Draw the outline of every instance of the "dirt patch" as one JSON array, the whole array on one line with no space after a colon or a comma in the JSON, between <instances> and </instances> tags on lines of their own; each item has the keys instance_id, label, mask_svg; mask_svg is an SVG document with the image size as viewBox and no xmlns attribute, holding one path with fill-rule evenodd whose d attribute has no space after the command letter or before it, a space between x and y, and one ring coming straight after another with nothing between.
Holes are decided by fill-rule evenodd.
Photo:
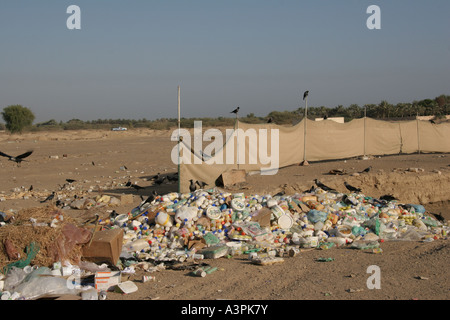
<instances>
[{"instance_id":1,"label":"dirt patch","mask_svg":"<svg viewBox=\"0 0 450 320\"><path fill-rule=\"evenodd\" d=\"M218 270L203 278L190 276L190 270L164 270L153 273L157 280L140 284L141 270L128 278L136 280L139 290L129 296L110 292L107 299L120 300L212 300L221 299L244 300L318 300L427 299L449 299L450 275L447 267L450 251L447 240L437 240L432 242L385 242L381 244L382 254L376 254L366 250L346 249L314 250L304 251L292 258L286 258L283 263L266 266L258 266L250 263L247 256L202 260ZM157 173L172 174L178 170L169 158L173 145L168 131L132 130L125 132L93 131L29 134L18 136L0 135L1 151L14 155L30 150L35 151L20 167L4 158L0 159L0 173L2 177L0 211L6 212L45 206L39 202L56 189L58 195L86 195L93 196L105 193L118 196L131 193L133 202L114 207L95 208L96 213L107 216L112 209L120 213L127 213L154 190L161 194L177 190L177 182L169 182L158 186L148 179ZM274 194L281 191L291 194L309 189L316 178L339 191L346 192L344 181L361 189L365 195L376 197L385 194L391 194L406 203L423 204L428 211L442 214L445 219L450 219L450 156L446 154L415 154L332 161L312 163L308 166L294 166L280 169L276 176L248 175L247 182L239 191L249 194ZM366 282L369 276L367 270L370 265L379 265L381 272L381 289L368 289ZM92 217L95 211L91 210L66 210L65 216L80 219ZM128 180L145 188L137 190L124 186ZM60 191L68 178L77 180ZM338 169L346 172L342 175L333 175L329 172ZM316 262L319 257L334 258L328 262ZM369 166L373 169L368 173L359 173ZM20 192L24 193L18 197L11 196Z\"/></svg>"}]
</instances>

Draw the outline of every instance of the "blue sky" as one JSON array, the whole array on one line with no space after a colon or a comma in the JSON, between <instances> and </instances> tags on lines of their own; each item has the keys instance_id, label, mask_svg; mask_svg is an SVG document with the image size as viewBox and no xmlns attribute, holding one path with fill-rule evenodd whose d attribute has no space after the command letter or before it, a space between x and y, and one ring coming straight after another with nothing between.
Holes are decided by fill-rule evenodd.
<instances>
[{"instance_id":1,"label":"blue sky","mask_svg":"<svg viewBox=\"0 0 450 320\"><path fill-rule=\"evenodd\" d=\"M181 108L183 117L229 117L231 110L240 105L242 116L252 113L262 117L275 110L294 110L304 106L302 91L310 90L308 105L333 107L339 105L378 103L384 100L394 103L433 98L441 94L449 94L450 72L450 2L446 0L415 1L411 0L380 1L348 0L182 0L129 0L125 1L105 0L38 1L2 0L0 6L0 109L13 104L21 104L31 109L36 116L35 123L53 119L65 121L75 118L85 120L106 119L177 118L177 85L181 86ZM381 30L370 30L366 27L367 7L377 4L381 10ZM69 30L66 26L68 5L78 5L81 10L81 30Z\"/></svg>"}]
</instances>

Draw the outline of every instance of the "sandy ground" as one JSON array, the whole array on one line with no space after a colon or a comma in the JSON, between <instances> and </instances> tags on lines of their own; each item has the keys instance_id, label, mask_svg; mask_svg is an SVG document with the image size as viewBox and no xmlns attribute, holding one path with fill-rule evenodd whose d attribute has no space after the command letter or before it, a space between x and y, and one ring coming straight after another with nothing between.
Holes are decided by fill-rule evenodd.
<instances>
[{"instance_id":1,"label":"sandy ground","mask_svg":"<svg viewBox=\"0 0 450 320\"><path fill-rule=\"evenodd\" d=\"M432 242L385 242L381 244L382 254L374 254L369 251L344 248L336 248L329 250L305 250L293 258L286 257L283 263L266 266L258 266L250 263L246 256L206 260L202 261L219 269L203 278L190 276L190 270L165 270L152 273L157 280L144 283L138 282L143 272L123 276L136 281L139 290L131 294L108 293L108 299L113 300L296 300L391 300L432 299L445 300L450 298L450 273L448 266L450 247L448 240L437 240ZM127 213L141 201L140 195L145 196L155 189L160 194L177 190L177 184L173 183L155 187L148 178L158 173L169 174L176 172L176 166L170 161L170 153L174 144L170 139L170 131L133 130L125 132L95 131L30 133L19 135L0 134L0 151L12 155L17 155L29 150L35 151L20 167L5 158L0 158L0 174L2 178L0 192L5 198L0 204L0 211L17 210L44 205L38 201L64 185L66 179L77 179L75 191L91 190L92 195L104 193L112 195L133 194L133 203L113 208L119 213ZM248 194L274 194L281 191L291 194L311 188L315 178L345 193L344 181L361 188L364 194L374 197L390 193L406 203L424 204L427 211L442 214L445 219L450 219L450 154L415 154L334 161L311 163L307 166L293 166L281 169L276 176L249 175L243 189L233 189ZM379 266L381 274L381 289L368 289L367 282L369 277L368 268L373 265ZM10 195L29 188L33 186L33 195L27 199L10 199ZM90 210L68 210L67 214L82 218L94 215ZM137 191L123 186L128 180L147 188ZM330 170L345 170L346 175L329 175ZM353 175L371 165L373 169L367 174ZM329 262L316 262L319 257L335 259Z\"/></svg>"}]
</instances>

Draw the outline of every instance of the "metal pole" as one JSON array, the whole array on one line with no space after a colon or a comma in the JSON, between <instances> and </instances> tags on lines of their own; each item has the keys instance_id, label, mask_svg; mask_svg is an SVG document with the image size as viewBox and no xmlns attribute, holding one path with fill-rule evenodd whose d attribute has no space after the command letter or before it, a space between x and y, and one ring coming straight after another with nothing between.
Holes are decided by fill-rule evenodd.
<instances>
[{"instance_id":1,"label":"metal pole","mask_svg":"<svg viewBox=\"0 0 450 320\"><path fill-rule=\"evenodd\" d=\"M304 164L306 164L306 142L307 124L307 95L305 98L305 108L304 125Z\"/></svg>"},{"instance_id":2,"label":"metal pole","mask_svg":"<svg viewBox=\"0 0 450 320\"><path fill-rule=\"evenodd\" d=\"M237 141L236 145L237 147L237 167L238 171L240 169L239 152L239 126L238 115L238 111L236 114L236 119L237 133L236 137Z\"/></svg>"},{"instance_id":3,"label":"metal pole","mask_svg":"<svg viewBox=\"0 0 450 320\"><path fill-rule=\"evenodd\" d=\"M419 117L417 112L416 120L417 128L417 133L418 147L418 151L419 155L421 153L420 148L420 142L419 127Z\"/></svg>"},{"instance_id":4,"label":"metal pole","mask_svg":"<svg viewBox=\"0 0 450 320\"><path fill-rule=\"evenodd\" d=\"M180 163L180 145L181 141L180 138L181 128L180 109L180 86L178 86L178 192L181 192L180 183L181 185Z\"/></svg>"},{"instance_id":5,"label":"metal pole","mask_svg":"<svg viewBox=\"0 0 450 320\"><path fill-rule=\"evenodd\" d=\"M365 105L364 114L364 158L366 155L366 111L367 107Z\"/></svg>"}]
</instances>

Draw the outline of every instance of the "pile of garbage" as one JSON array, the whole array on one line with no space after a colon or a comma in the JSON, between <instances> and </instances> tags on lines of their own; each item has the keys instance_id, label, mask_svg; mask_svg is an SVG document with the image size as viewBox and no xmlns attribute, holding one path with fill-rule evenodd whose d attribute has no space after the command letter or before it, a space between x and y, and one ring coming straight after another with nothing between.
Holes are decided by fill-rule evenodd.
<instances>
[{"instance_id":1,"label":"pile of garbage","mask_svg":"<svg viewBox=\"0 0 450 320\"><path fill-rule=\"evenodd\" d=\"M431 241L447 237L449 225L428 214L422 205L405 204L368 197L362 194L345 194L325 191L318 188L311 193L297 194L291 196L283 195L246 196L242 193L230 193L200 190L193 193L184 194L172 193L156 198L153 202L134 208L131 213L119 215L104 222L121 228L125 231L123 257L132 255L139 259L150 259L160 261L177 258L184 259L194 256L206 258L215 258L238 255L253 250L257 252L289 251L292 247L303 248L337 247L346 246L359 249L373 247L382 240L402 241Z\"/></svg>"},{"instance_id":2,"label":"pile of garbage","mask_svg":"<svg viewBox=\"0 0 450 320\"><path fill-rule=\"evenodd\" d=\"M133 272L134 268L141 268L146 271L162 270L166 267L224 257L231 258L245 254L256 265L266 265L281 262L300 253L302 249L329 249L340 247L381 252L380 243L384 241L432 241L448 238L449 223L427 212L422 205L403 204L396 200L384 200L366 196L360 193L345 194L336 192L328 192L318 187L310 192L291 195L248 195L221 191L217 189L200 190L190 193L171 193L160 196L152 196L127 213L120 214L114 211L107 217L96 221L92 237L79 237L79 246L93 249L84 252L77 266L63 258L49 266L32 266L30 257L20 264L10 265L0 278L1 299L35 299L47 294L84 294L85 299L99 299L107 291L119 287L122 292L132 292L137 289L132 282L120 283L120 272ZM96 233L108 232L108 251L115 251L115 255L108 256L110 263L98 265L106 256L95 251L95 245L91 246ZM97 281L102 272L108 272L107 286L102 287ZM195 269L192 273L204 276L216 268ZM68 286L67 278L75 274L79 275L77 285ZM79 280L94 274L95 278L88 283ZM77 235L86 235L84 228ZM41 275L56 275L56 277L41 277ZM28 248L31 256L34 248Z\"/></svg>"}]
</instances>

